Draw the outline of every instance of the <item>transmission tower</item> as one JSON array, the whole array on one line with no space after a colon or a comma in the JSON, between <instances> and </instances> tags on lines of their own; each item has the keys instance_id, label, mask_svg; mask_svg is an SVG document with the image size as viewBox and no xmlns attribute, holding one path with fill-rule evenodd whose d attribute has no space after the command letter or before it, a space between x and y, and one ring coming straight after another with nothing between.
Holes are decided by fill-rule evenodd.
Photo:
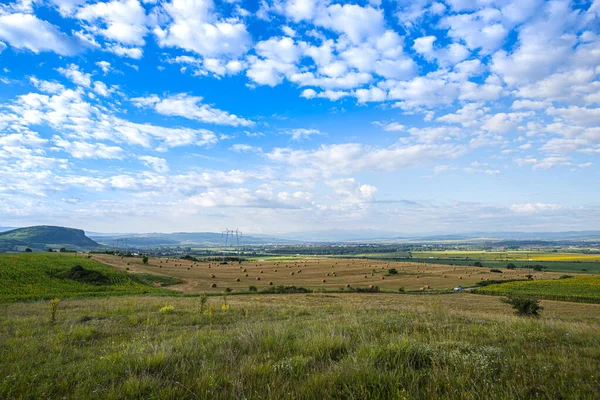
<instances>
[{"instance_id":1,"label":"transmission tower","mask_svg":"<svg viewBox=\"0 0 600 400\"><path fill-rule=\"evenodd\" d=\"M234 252L236 252L239 258L240 239L243 234L238 228L234 230L226 228L226 230L222 232L222 237L225 241L225 248L223 252L222 264L225 264L225 256L226 248L230 245L234 247Z\"/></svg>"}]
</instances>

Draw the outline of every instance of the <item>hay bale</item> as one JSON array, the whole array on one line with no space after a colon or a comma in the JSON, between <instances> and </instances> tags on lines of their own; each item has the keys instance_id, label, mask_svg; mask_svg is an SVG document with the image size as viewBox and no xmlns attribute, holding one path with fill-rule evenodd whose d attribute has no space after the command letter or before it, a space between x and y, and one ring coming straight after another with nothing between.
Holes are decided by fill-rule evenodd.
<instances>
[{"instance_id":1,"label":"hay bale","mask_svg":"<svg viewBox=\"0 0 600 400\"><path fill-rule=\"evenodd\" d=\"M210 278L215 278L216 276L214 274L210 274Z\"/></svg>"},{"instance_id":2,"label":"hay bale","mask_svg":"<svg viewBox=\"0 0 600 400\"><path fill-rule=\"evenodd\" d=\"M269 280L268 285L272 286L274 284L272 283L274 282L270 281Z\"/></svg>"},{"instance_id":3,"label":"hay bale","mask_svg":"<svg viewBox=\"0 0 600 400\"><path fill-rule=\"evenodd\" d=\"M256 277L256 280L261 280L261 278L260 277Z\"/></svg>"},{"instance_id":4,"label":"hay bale","mask_svg":"<svg viewBox=\"0 0 600 400\"><path fill-rule=\"evenodd\" d=\"M323 278L322 283L326 283L326 280L324 279Z\"/></svg>"},{"instance_id":5,"label":"hay bale","mask_svg":"<svg viewBox=\"0 0 600 400\"><path fill-rule=\"evenodd\" d=\"M293 272L290 272L291 277L292 276L296 274L292 271Z\"/></svg>"},{"instance_id":6,"label":"hay bale","mask_svg":"<svg viewBox=\"0 0 600 400\"><path fill-rule=\"evenodd\" d=\"M212 283L210 287L212 288L216 288L217 286L217 284L216 283Z\"/></svg>"},{"instance_id":7,"label":"hay bale","mask_svg":"<svg viewBox=\"0 0 600 400\"><path fill-rule=\"evenodd\" d=\"M239 282L241 281L240 278L235 278L237 279L234 281Z\"/></svg>"},{"instance_id":8,"label":"hay bale","mask_svg":"<svg viewBox=\"0 0 600 400\"><path fill-rule=\"evenodd\" d=\"M349 284L344 285L348 288L349 288L352 286Z\"/></svg>"}]
</instances>

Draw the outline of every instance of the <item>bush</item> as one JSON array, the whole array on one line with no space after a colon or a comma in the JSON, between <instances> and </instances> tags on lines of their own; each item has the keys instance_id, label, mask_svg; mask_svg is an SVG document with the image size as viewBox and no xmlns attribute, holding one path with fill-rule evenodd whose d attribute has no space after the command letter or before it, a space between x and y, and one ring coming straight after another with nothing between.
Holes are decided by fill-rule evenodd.
<instances>
[{"instance_id":1,"label":"bush","mask_svg":"<svg viewBox=\"0 0 600 400\"><path fill-rule=\"evenodd\" d=\"M376 293L380 292L380 288L377 286L371 285L368 287L364 288L359 287L353 288L354 292L361 293Z\"/></svg>"},{"instance_id":2,"label":"bush","mask_svg":"<svg viewBox=\"0 0 600 400\"><path fill-rule=\"evenodd\" d=\"M165 306L159 309L160 313L167 314L172 313L175 311L175 307L171 305L167 305L169 306Z\"/></svg>"},{"instance_id":3,"label":"bush","mask_svg":"<svg viewBox=\"0 0 600 400\"><path fill-rule=\"evenodd\" d=\"M256 292L258 291L256 286L250 285L248 289L251 292Z\"/></svg>"},{"instance_id":4,"label":"bush","mask_svg":"<svg viewBox=\"0 0 600 400\"><path fill-rule=\"evenodd\" d=\"M387 275L397 275L398 273L397 269L395 268L391 268L389 269L388 270Z\"/></svg>"},{"instance_id":5,"label":"bush","mask_svg":"<svg viewBox=\"0 0 600 400\"><path fill-rule=\"evenodd\" d=\"M143 264L148 264L148 257L146 256L145 255L142 259Z\"/></svg>"},{"instance_id":6,"label":"bush","mask_svg":"<svg viewBox=\"0 0 600 400\"><path fill-rule=\"evenodd\" d=\"M495 273L502 273L502 271L498 269L490 269L490 272Z\"/></svg>"},{"instance_id":7,"label":"bush","mask_svg":"<svg viewBox=\"0 0 600 400\"><path fill-rule=\"evenodd\" d=\"M507 264L506 268L510 270L513 270L517 268L515 264L514 263L511 263Z\"/></svg>"},{"instance_id":8,"label":"bush","mask_svg":"<svg viewBox=\"0 0 600 400\"><path fill-rule=\"evenodd\" d=\"M32 252L32 249L31 248L27 248L26 247L25 252Z\"/></svg>"},{"instance_id":9,"label":"bush","mask_svg":"<svg viewBox=\"0 0 600 400\"><path fill-rule=\"evenodd\" d=\"M302 287L291 286L287 286L279 285L281 286L276 286L267 288L261 291L263 293L284 294L287 293L312 293L312 290Z\"/></svg>"},{"instance_id":10,"label":"bush","mask_svg":"<svg viewBox=\"0 0 600 400\"><path fill-rule=\"evenodd\" d=\"M480 262L478 261L473 264L473 265L477 267L483 267L483 264Z\"/></svg>"},{"instance_id":11,"label":"bush","mask_svg":"<svg viewBox=\"0 0 600 400\"><path fill-rule=\"evenodd\" d=\"M516 296L510 296L501 300L504 302L511 305L515 311L517 315L526 316L538 316L540 311L544 309L540 305L538 299Z\"/></svg>"}]
</instances>

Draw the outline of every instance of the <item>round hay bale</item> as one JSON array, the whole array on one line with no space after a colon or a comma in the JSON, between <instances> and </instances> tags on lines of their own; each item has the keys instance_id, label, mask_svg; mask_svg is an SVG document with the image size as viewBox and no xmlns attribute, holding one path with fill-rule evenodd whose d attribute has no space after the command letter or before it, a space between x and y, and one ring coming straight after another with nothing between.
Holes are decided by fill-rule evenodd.
<instances>
[{"instance_id":1,"label":"round hay bale","mask_svg":"<svg viewBox=\"0 0 600 400\"><path fill-rule=\"evenodd\" d=\"M245 276L246 277L248 277L250 275L246 273Z\"/></svg>"},{"instance_id":2,"label":"round hay bale","mask_svg":"<svg viewBox=\"0 0 600 400\"><path fill-rule=\"evenodd\" d=\"M210 278L215 278L216 276L214 274L210 274Z\"/></svg>"},{"instance_id":3,"label":"round hay bale","mask_svg":"<svg viewBox=\"0 0 600 400\"><path fill-rule=\"evenodd\" d=\"M322 283L326 283L326 280L324 279L323 278Z\"/></svg>"},{"instance_id":4,"label":"round hay bale","mask_svg":"<svg viewBox=\"0 0 600 400\"><path fill-rule=\"evenodd\" d=\"M256 280L261 280L261 278L260 277L256 277Z\"/></svg>"},{"instance_id":5,"label":"round hay bale","mask_svg":"<svg viewBox=\"0 0 600 400\"><path fill-rule=\"evenodd\" d=\"M292 271L293 272L290 272L291 277L292 276L296 274Z\"/></svg>"},{"instance_id":6,"label":"round hay bale","mask_svg":"<svg viewBox=\"0 0 600 400\"><path fill-rule=\"evenodd\" d=\"M237 279L234 281L239 282L241 281L240 278L235 278Z\"/></svg>"},{"instance_id":7,"label":"round hay bale","mask_svg":"<svg viewBox=\"0 0 600 400\"><path fill-rule=\"evenodd\" d=\"M217 284L216 283L212 283L210 287L212 288L216 288L217 286Z\"/></svg>"},{"instance_id":8,"label":"round hay bale","mask_svg":"<svg viewBox=\"0 0 600 400\"><path fill-rule=\"evenodd\" d=\"M352 286L349 284L344 285L348 288L349 288Z\"/></svg>"},{"instance_id":9,"label":"round hay bale","mask_svg":"<svg viewBox=\"0 0 600 400\"><path fill-rule=\"evenodd\" d=\"M269 280L268 285L272 286L274 284L272 283L274 282L270 281Z\"/></svg>"},{"instance_id":10,"label":"round hay bale","mask_svg":"<svg viewBox=\"0 0 600 400\"><path fill-rule=\"evenodd\" d=\"M260 274L263 274L263 271L261 269Z\"/></svg>"},{"instance_id":11,"label":"round hay bale","mask_svg":"<svg viewBox=\"0 0 600 400\"><path fill-rule=\"evenodd\" d=\"M384 280L386 278L383 276L382 275L381 280Z\"/></svg>"},{"instance_id":12,"label":"round hay bale","mask_svg":"<svg viewBox=\"0 0 600 400\"><path fill-rule=\"evenodd\" d=\"M365 280L367 277L367 275L364 275Z\"/></svg>"}]
</instances>

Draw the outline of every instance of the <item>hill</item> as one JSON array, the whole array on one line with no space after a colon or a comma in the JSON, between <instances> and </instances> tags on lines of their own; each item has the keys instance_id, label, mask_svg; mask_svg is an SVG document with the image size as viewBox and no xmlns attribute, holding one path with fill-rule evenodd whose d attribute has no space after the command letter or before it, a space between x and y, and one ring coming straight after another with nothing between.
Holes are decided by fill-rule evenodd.
<instances>
[{"instance_id":1,"label":"hill","mask_svg":"<svg viewBox=\"0 0 600 400\"><path fill-rule=\"evenodd\" d=\"M48 247L58 248L63 247L74 250L87 250L101 247L98 243L86 236L84 230L55 226L33 226L31 227L20 228L2 232L0 232L0 252L17 250L21 247L28 247L37 250L41 250L45 251Z\"/></svg>"},{"instance_id":2,"label":"hill","mask_svg":"<svg viewBox=\"0 0 600 400\"><path fill-rule=\"evenodd\" d=\"M40 300L38 299L81 297L133 294L161 294L163 290L153 286L153 282L161 282L165 278L152 276L148 274L140 276L120 271L90 259L75 254L39 253L37 254L6 254L0 255L0 303L27 300Z\"/></svg>"}]
</instances>

